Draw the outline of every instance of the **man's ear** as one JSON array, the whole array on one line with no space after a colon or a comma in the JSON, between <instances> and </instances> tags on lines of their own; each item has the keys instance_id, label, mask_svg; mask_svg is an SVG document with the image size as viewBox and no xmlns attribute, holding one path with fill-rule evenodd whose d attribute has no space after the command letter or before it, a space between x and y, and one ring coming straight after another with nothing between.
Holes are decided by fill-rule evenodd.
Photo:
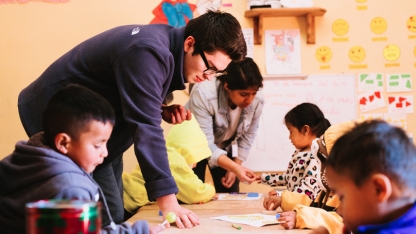
<instances>
[{"instance_id":1,"label":"man's ear","mask_svg":"<svg viewBox=\"0 0 416 234\"><path fill-rule=\"evenodd\" d=\"M54 143L56 148L60 153L64 154L64 155L68 153L69 144L71 140L70 136L68 134L64 133L60 133L56 135L54 139Z\"/></svg>"},{"instance_id":2,"label":"man's ear","mask_svg":"<svg viewBox=\"0 0 416 234\"><path fill-rule=\"evenodd\" d=\"M375 199L379 202L384 202L388 200L392 195L392 185L390 180L386 175L382 174L375 174L370 177L371 182L371 186L373 187L373 191L375 195Z\"/></svg>"},{"instance_id":3,"label":"man's ear","mask_svg":"<svg viewBox=\"0 0 416 234\"><path fill-rule=\"evenodd\" d=\"M184 52L186 53L190 51L192 47L193 48L194 48L195 42L195 40L193 36L189 36L185 39L184 44Z\"/></svg>"}]
</instances>

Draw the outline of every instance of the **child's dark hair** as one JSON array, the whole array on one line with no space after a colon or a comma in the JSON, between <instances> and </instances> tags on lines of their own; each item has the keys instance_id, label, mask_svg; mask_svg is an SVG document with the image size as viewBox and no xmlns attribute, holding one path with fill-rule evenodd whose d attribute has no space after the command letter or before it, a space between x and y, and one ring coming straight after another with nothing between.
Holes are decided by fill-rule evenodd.
<instances>
[{"instance_id":1,"label":"child's dark hair","mask_svg":"<svg viewBox=\"0 0 416 234\"><path fill-rule=\"evenodd\" d=\"M113 109L107 100L98 94L89 89L79 85L71 84L59 90L49 101L43 113L42 123L46 142L51 146L54 146L54 139L57 134L62 133L66 133L73 139L77 140L81 133L87 130L91 121L94 120L104 123L108 123L115 124L115 117Z\"/></svg>"},{"instance_id":2,"label":"child's dark hair","mask_svg":"<svg viewBox=\"0 0 416 234\"><path fill-rule=\"evenodd\" d=\"M314 104L310 103L303 103L298 105L292 109L285 115L284 119L285 123L297 128L299 132L303 132L302 128L307 124L310 128L312 133L319 137L331 126L330 122L325 118L322 112L319 107Z\"/></svg>"},{"instance_id":3,"label":"child's dark hair","mask_svg":"<svg viewBox=\"0 0 416 234\"><path fill-rule=\"evenodd\" d=\"M227 74L222 76L217 77L217 79L220 79L222 83L227 83L230 90L242 90L254 87L255 88L263 88L263 78L257 65L252 58L247 57L247 58L240 62L231 62L227 67Z\"/></svg>"},{"instance_id":4,"label":"child's dark hair","mask_svg":"<svg viewBox=\"0 0 416 234\"><path fill-rule=\"evenodd\" d=\"M358 125L349 132L345 134L336 141L327 160L327 166L332 168L338 173L343 174L351 178L357 186L361 186L373 173L381 173L387 175L398 187L416 189L416 149L413 143L402 129L391 125L381 120L365 121Z\"/></svg>"},{"instance_id":5,"label":"child's dark hair","mask_svg":"<svg viewBox=\"0 0 416 234\"><path fill-rule=\"evenodd\" d=\"M244 59L247 53L247 46L243 35L241 26L237 19L229 13L209 10L209 11L189 21L185 28L185 39L189 36L195 37L195 44L193 55L194 55L200 52L200 50L210 53L218 50L226 54L234 61L240 61Z\"/></svg>"}]
</instances>

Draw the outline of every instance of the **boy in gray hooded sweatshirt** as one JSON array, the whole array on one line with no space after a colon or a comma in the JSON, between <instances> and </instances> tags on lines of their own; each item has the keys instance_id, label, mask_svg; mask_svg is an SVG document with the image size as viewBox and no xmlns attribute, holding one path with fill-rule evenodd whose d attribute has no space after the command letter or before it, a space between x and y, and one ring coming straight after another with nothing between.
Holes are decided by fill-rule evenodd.
<instances>
[{"instance_id":1,"label":"boy in gray hooded sweatshirt","mask_svg":"<svg viewBox=\"0 0 416 234\"><path fill-rule=\"evenodd\" d=\"M77 85L69 85L60 90L52 97L43 113L43 131L34 135L27 141L18 141L13 153L0 161L0 233L26 233L25 212L25 204L36 200L54 199L101 201L106 214L111 218L106 201L100 188L90 175L97 165L101 164L108 153L106 145L112 131L115 121L114 112L111 106L103 97L84 87ZM125 223L116 226L113 222L108 226L102 228L101 233L157 233L164 229L158 226L150 227L146 221L138 221L132 225Z\"/></svg>"}]
</instances>

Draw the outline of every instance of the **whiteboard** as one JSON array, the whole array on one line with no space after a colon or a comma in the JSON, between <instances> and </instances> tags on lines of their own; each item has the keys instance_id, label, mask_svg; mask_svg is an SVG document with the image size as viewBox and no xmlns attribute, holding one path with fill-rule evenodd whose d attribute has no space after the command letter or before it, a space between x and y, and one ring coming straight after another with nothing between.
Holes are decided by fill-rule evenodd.
<instances>
[{"instance_id":1,"label":"whiteboard","mask_svg":"<svg viewBox=\"0 0 416 234\"><path fill-rule=\"evenodd\" d=\"M290 159L295 149L289 139L289 132L284 123L284 115L291 109L297 105L304 102L308 102L316 104L322 111L327 119L333 124L344 121L356 119L357 102L356 101L356 78L355 74L338 74L334 75L310 75L305 79L264 79L262 92L265 98L265 103L260 121L256 139L253 144L248 159L242 164L255 172L286 171Z\"/></svg>"}]
</instances>

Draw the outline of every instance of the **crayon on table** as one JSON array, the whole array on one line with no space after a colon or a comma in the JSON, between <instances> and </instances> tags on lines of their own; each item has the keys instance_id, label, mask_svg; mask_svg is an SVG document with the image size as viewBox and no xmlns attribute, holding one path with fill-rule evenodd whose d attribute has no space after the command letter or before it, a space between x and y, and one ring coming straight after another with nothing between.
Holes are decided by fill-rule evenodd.
<instances>
[{"instance_id":1,"label":"crayon on table","mask_svg":"<svg viewBox=\"0 0 416 234\"><path fill-rule=\"evenodd\" d=\"M236 224L232 224L232 227L237 228L235 229L241 230L241 227Z\"/></svg>"}]
</instances>

